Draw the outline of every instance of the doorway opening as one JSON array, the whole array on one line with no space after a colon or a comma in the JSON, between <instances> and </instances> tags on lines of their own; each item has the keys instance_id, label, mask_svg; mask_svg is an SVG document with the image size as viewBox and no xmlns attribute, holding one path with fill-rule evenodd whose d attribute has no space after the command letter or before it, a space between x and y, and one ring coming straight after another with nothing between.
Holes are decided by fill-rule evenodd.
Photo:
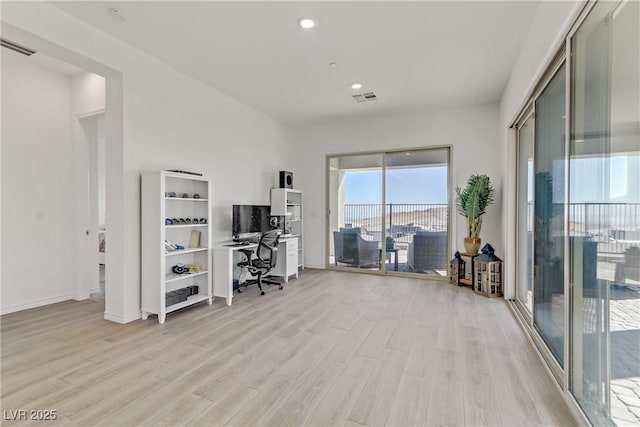
<instances>
[{"instance_id":1,"label":"doorway opening","mask_svg":"<svg viewBox=\"0 0 640 427\"><path fill-rule=\"evenodd\" d=\"M104 133L104 110L87 114L75 118L80 131L79 135L84 141L79 144L86 149L86 162L80 162L78 167L86 169L83 174L87 178L86 189L86 209L88 240L88 255L85 260L87 264L86 277L86 289L90 299L104 303L106 283L106 258L107 240L106 217L106 144ZM93 75L87 77L95 79L100 77ZM97 247L97 254L94 252Z\"/></svg>"},{"instance_id":2,"label":"doorway opening","mask_svg":"<svg viewBox=\"0 0 640 427\"><path fill-rule=\"evenodd\" d=\"M36 51L30 57L2 48L3 84L3 202L3 206L12 208L3 210L3 225L19 223L31 216L32 224L26 235L23 227L3 227L3 246L17 248L21 245L28 245L28 251L11 251L17 253L29 253L30 257L20 257L4 251L2 255L2 279L3 283L2 314L14 312L72 299L87 300L93 291L101 292L107 320L124 323L139 317L139 313L125 314L121 295L123 263L122 248L123 223L123 203L118 190L122 184L122 73L11 25L3 25L2 37ZM92 147L93 177L90 181L88 134L96 141L102 141L100 181L98 185L97 144ZM109 227L109 241L101 260L99 223ZM88 96L80 90L89 87L88 82L99 82L100 96ZM38 259L38 271L30 274L28 284L24 279L24 270L33 271L32 259ZM16 186L15 178L26 174L33 178ZM100 281L100 263L105 265L102 288ZM31 103L19 92L31 90ZM13 220L4 215L11 211L21 214ZM45 105L52 114L37 113ZM39 60L59 68L48 69ZM26 79L25 69L35 75ZM103 220L98 217L99 211L104 213ZM14 228L16 233L5 233ZM96 189L99 184L102 196Z\"/></svg>"}]
</instances>

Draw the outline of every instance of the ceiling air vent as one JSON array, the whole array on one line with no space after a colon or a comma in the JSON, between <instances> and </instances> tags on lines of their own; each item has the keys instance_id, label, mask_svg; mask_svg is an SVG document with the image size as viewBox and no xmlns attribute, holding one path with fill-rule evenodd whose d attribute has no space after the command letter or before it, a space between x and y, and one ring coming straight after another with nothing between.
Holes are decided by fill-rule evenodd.
<instances>
[{"instance_id":1,"label":"ceiling air vent","mask_svg":"<svg viewBox=\"0 0 640 427\"><path fill-rule=\"evenodd\" d=\"M27 55L25 56L30 56L35 53L37 52L33 50L6 39L4 38L0 38L0 44L1 46L22 54Z\"/></svg>"},{"instance_id":2,"label":"ceiling air vent","mask_svg":"<svg viewBox=\"0 0 640 427\"><path fill-rule=\"evenodd\" d=\"M372 91L368 92L365 92L362 94L367 101L373 101L377 100L377 98L376 94Z\"/></svg>"},{"instance_id":3,"label":"ceiling air vent","mask_svg":"<svg viewBox=\"0 0 640 427\"><path fill-rule=\"evenodd\" d=\"M366 100L364 96L360 93L356 94L354 94L353 93L352 98L358 103L366 102Z\"/></svg>"},{"instance_id":4,"label":"ceiling air vent","mask_svg":"<svg viewBox=\"0 0 640 427\"><path fill-rule=\"evenodd\" d=\"M373 91L369 91L371 92L368 92L352 94L352 98L358 103L361 103L369 101L374 101L378 99L376 95Z\"/></svg>"}]
</instances>

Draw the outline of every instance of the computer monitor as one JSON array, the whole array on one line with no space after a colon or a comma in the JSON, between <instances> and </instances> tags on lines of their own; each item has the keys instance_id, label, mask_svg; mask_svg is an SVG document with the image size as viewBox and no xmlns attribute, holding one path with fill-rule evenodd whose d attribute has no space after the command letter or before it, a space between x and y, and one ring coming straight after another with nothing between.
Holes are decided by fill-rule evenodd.
<instances>
[{"instance_id":1,"label":"computer monitor","mask_svg":"<svg viewBox=\"0 0 640 427\"><path fill-rule=\"evenodd\" d=\"M270 216L270 206L266 205L233 205L232 228L233 240L257 240L262 232L267 231L271 229Z\"/></svg>"}]
</instances>

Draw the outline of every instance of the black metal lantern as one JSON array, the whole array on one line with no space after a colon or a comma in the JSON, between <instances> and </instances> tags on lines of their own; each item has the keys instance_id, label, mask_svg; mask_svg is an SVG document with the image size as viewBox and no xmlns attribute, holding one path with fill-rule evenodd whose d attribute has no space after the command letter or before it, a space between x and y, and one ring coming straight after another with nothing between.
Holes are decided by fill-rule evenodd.
<instances>
[{"instance_id":1,"label":"black metal lantern","mask_svg":"<svg viewBox=\"0 0 640 427\"><path fill-rule=\"evenodd\" d=\"M481 250L482 254L473 259L474 265L474 279L473 284L475 292L488 297L497 297L503 295L503 261L494 254L495 250L490 244L486 244Z\"/></svg>"},{"instance_id":2,"label":"black metal lantern","mask_svg":"<svg viewBox=\"0 0 640 427\"><path fill-rule=\"evenodd\" d=\"M459 285L459 280L466 277L466 262L463 260L459 251L454 254L454 258L450 262L450 282L454 284Z\"/></svg>"}]
</instances>

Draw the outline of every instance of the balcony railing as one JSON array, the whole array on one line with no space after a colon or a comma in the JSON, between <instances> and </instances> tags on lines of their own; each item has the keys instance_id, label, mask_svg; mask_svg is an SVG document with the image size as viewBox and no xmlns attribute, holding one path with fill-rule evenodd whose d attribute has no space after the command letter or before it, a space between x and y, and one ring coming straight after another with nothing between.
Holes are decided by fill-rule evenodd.
<instances>
[{"instance_id":1,"label":"balcony railing","mask_svg":"<svg viewBox=\"0 0 640 427\"><path fill-rule=\"evenodd\" d=\"M409 243L412 237L418 230L437 231L446 231L448 227L449 215L448 205L444 204L388 204L384 206L386 217L386 227L384 227L387 236L393 237L397 243ZM368 240L382 240L382 204L344 204L344 222L346 227L361 227L367 231L361 235Z\"/></svg>"},{"instance_id":2,"label":"balcony railing","mask_svg":"<svg viewBox=\"0 0 640 427\"><path fill-rule=\"evenodd\" d=\"M585 236L598 243L598 253L620 254L632 246L640 246L640 203L571 203L567 205L569 217L569 235L574 236ZM528 203L528 229L532 231L532 225L534 221L534 210L533 203ZM562 222L562 204L557 204L558 220Z\"/></svg>"},{"instance_id":3,"label":"balcony railing","mask_svg":"<svg viewBox=\"0 0 640 427\"><path fill-rule=\"evenodd\" d=\"M567 205L571 236L587 236L598 242L598 253L622 254L629 246L640 246L640 203L572 203ZM417 230L446 231L449 219L449 210L447 204L388 204L384 206L386 217L385 233L400 243L408 243ZM360 227L366 229L366 233L361 233L366 240L381 240L382 230L382 204L344 204L344 222L346 227ZM533 206L529 204L528 209L529 227L533 222Z\"/></svg>"}]
</instances>

